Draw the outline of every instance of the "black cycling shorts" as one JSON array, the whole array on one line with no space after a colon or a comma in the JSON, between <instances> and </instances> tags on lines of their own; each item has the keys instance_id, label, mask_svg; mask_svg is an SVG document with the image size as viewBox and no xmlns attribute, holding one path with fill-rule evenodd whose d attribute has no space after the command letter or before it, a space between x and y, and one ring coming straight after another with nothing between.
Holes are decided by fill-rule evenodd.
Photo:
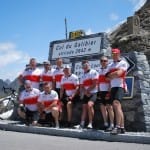
<instances>
[{"instance_id":1,"label":"black cycling shorts","mask_svg":"<svg viewBox=\"0 0 150 150\"><path fill-rule=\"evenodd\" d=\"M100 104L107 105L107 104L111 105L112 103L112 102L111 98L107 99L106 96L106 95L110 93L107 91L100 91L102 92L98 92L98 98L99 96L98 103Z\"/></svg>"},{"instance_id":2,"label":"black cycling shorts","mask_svg":"<svg viewBox=\"0 0 150 150\"><path fill-rule=\"evenodd\" d=\"M117 100L121 102L123 98L124 94L124 89L120 87L115 87L111 88L111 99L112 101Z\"/></svg>"},{"instance_id":3,"label":"black cycling shorts","mask_svg":"<svg viewBox=\"0 0 150 150\"><path fill-rule=\"evenodd\" d=\"M92 94L88 97L89 96L84 95L82 101L83 104L87 104L89 101L92 101L94 104L97 99L97 93L94 93Z\"/></svg>"},{"instance_id":4,"label":"black cycling shorts","mask_svg":"<svg viewBox=\"0 0 150 150\"><path fill-rule=\"evenodd\" d=\"M61 100L65 106L70 100L73 104L74 104L79 101L80 101L80 96L78 95L76 95L71 101L68 96L64 95L62 99Z\"/></svg>"}]
</instances>

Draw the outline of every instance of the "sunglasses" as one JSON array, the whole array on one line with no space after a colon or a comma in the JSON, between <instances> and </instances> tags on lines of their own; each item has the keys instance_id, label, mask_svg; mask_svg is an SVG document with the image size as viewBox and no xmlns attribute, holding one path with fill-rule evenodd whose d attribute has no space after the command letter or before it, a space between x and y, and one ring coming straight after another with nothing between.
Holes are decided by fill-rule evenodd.
<instances>
[{"instance_id":1,"label":"sunglasses","mask_svg":"<svg viewBox=\"0 0 150 150\"><path fill-rule=\"evenodd\" d=\"M101 62L108 62L108 60L101 60Z\"/></svg>"},{"instance_id":2,"label":"sunglasses","mask_svg":"<svg viewBox=\"0 0 150 150\"><path fill-rule=\"evenodd\" d=\"M50 64L44 64L44 66L50 66Z\"/></svg>"},{"instance_id":3,"label":"sunglasses","mask_svg":"<svg viewBox=\"0 0 150 150\"><path fill-rule=\"evenodd\" d=\"M88 66L88 63L84 63L83 65L82 63L82 67L84 67Z\"/></svg>"}]
</instances>

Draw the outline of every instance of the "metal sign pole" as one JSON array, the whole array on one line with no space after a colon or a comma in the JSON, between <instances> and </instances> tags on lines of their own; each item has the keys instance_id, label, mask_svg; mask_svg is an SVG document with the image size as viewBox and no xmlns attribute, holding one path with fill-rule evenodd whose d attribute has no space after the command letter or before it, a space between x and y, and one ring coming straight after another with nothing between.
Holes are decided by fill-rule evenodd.
<instances>
[{"instance_id":1,"label":"metal sign pole","mask_svg":"<svg viewBox=\"0 0 150 150\"><path fill-rule=\"evenodd\" d=\"M67 20L65 16L65 29L66 41L68 39L67 34L68 34L67 31Z\"/></svg>"}]
</instances>

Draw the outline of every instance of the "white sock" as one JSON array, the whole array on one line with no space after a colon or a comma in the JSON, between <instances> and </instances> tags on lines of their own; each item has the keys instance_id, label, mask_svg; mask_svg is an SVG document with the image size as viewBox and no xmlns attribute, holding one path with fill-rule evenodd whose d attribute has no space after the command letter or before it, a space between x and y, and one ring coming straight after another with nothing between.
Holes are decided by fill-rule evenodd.
<instances>
[{"instance_id":1,"label":"white sock","mask_svg":"<svg viewBox=\"0 0 150 150\"><path fill-rule=\"evenodd\" d=\"M85 122L86 121L81 121L80 125L81 124L83 127L85 123Z\"/></svg>"},{"instance_id":2,"label":"white sock","mask_svg":"<svg viewBox=\"0 0 150 150\"><path fill-rule=\"evenodd\" d=\"M108 122L105 122L104 125L106 128L108 126Z\"/></svg>"},{"instance_id":3,"label":"white sock","mask_svg":"<svg viewBox=\"0 0 150 150\"><path fill-rule=\"evenodd\" d=\"M116 125L116 128L120 128L120 126L118 125Z\"/></svg>"},{"instance_id":4,"label":"white sock","mask_svg":"<svg viewBox=\"0 0 150 150\"><path fill-rule=\"evenodd\" d=\"M114 128L114 124L112 123L111 122L110 127Z\"/></svg>"},{"instance_id":5,"label":"white sock","mask_svg":"<svg viewBox=\"0 0 150 150\"><path fill-rule=\"evenodd\" d=\"M90 125L92 126L92 123L87 124Z\"/></svg>"},{"instance_id":6,"label":"white sock","mask_svg":"<svg viewBox=\"0 0 150 150\"><path fill-rule=\"evenodd\" d=\"M56 126L58 127L59 126L59 122L56 122Z\"/></svg>"}]
</instances>

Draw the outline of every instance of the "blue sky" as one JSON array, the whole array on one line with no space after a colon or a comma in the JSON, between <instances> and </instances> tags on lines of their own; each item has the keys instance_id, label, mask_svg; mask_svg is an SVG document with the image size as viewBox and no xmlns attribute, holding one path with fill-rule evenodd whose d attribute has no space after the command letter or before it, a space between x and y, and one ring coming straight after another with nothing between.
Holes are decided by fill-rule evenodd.
<instances>
[{"instance_id":1,"label":"blue sky","mask_svg":"<svg viewBox=\"0 0 150 150\"><path fill-rule=\"evenodd\" d=\"M0 79L5 79L9 78L11 80L15 79L17 76L24 68L30 58L33 57L37 58L38 63L48 59L49 45L50 41L56 40L65 39L65 29L64 18L67 17L67 22L68 32L73 31L80 29L85 30L86 34L96 33L101 32L109 32L117 25L121 22L126 20L128 16L132 16L136 10L140 8L146 0L0 0L0 71Z\"/></svg>"}]
</instances>

